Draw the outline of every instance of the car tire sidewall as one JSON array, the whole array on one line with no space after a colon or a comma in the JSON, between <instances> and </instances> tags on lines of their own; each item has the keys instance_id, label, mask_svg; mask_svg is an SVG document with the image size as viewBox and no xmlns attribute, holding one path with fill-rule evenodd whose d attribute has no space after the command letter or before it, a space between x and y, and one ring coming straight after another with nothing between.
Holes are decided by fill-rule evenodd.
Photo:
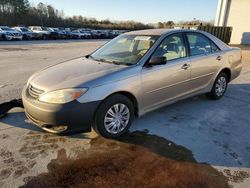
<instances>
[{"instance_id":1,"label":"car tire sidewall","mask_svg":"<svg viewBox=\"0 0 250 188\"><path fill-rule=\"evenodd\" d=\"M228 76L224 73L223 72L219 74L216 79L213 86L212 90L209 94L210 98L215 99L213 100L217 100L223 97L227 90L229 79L228 81ZM224 93L222 95L218 96L216 92L216 84L221 77L227 78L226 79L226 87Z\"/></svg>"},{"instance_id":2,"label":"car tire sidewall","mask_svg":"<svg viewBox=\"0 0 250 188\"><path fill-rule=\"evenodd\" d=\"M93 129L100 135L106 138L112 138L114 139L120 137L128 132L129 129L133 121L134 117L134 108L132 102L127 97L123 95L117 94L118 95L114 95L106 99L99 107L96 113L95 118L93 124ZM113 105L118 104L116 103L121 103L126 105L129 109L130 113L130 118L128 123L124 130L116 134L112 134L107 131L104 125L104 119L107 112Z\"/></svg>"},{"instance_id":3,"label":"car tire sidewall","mask_svg":"<svg viewBox=\"0 0 250 188\"><path fill-rule=\"evenodd\" d=\"M7 40L5 35L3 33L2 38L2 39L6 41Z\"/></svg>"},{"instance_id":4,"label":"car tire sidewall","mask_svg":"<svg viewBox=\"0 0 250 188\"><path fill-rule=\"evenodd\" d=\"M28 36L27 35L23 35L23 40L29 40Z\"/></svg>"}]
</instances>

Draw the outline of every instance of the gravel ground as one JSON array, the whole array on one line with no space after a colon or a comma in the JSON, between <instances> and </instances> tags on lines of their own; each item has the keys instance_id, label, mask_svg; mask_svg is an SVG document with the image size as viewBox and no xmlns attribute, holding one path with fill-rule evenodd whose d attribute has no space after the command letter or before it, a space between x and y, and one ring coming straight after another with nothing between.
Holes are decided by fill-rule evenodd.
<instances>
[{"instance_id":1,"label":"gravel ground","mask_svg":"<svg viewBox=\"0 0 250 188\"><path fill-rule=\"evenodd\" d=\"M226 187L225 178L232 187L250 188L250 118L249 114L250 108L250 47L244 45L243 50L244 67L241 76L232 82L229 86L228 91L223 99L219 101L209 101L203 95L179 102L146 115L136 121L131 128L131 132L139 130L140 134L133 135L126 140L116 141L99 140L96 145L95 139L99 139L94 132L62 137L45 133L28 122L25 117L22 109L13 109L8 116L0 120L0 187L18 187L26 183L26 187L36 187L33 185L50 186L41 183L47 180L51 180L50 175L54 176L63 169L67 169L61 176L57 176L57 181L62 183L62 178L69 172L74 174L74 170L70 166L85 166L79 174L85 174L89 171L86 182L90 185L96 182L95 187L105 183L109 184L108 179L103 174L109 171L118 174L120 178L124 176L124 182L134 176L134 184L125 185L135 187L141 179L132 175L141 173L140 167L146 164L151 173L140 175L147 178L158 178L159 182L165 183L162 179L170 178L172 185L177 186L176 182L182 182L182 187L189 185L206 187L216 187L211 182L217 182L218 187ZM15 98L19 98L21 89L31 74L40 69L60 62L69 59L87 54L106 42L105 40L88 40L84 41L48 41L0 42L0 103ZM185 170L188 178L204 172L207 176L190 179L182 177ZM121 162L127 163L125 172L119 170L119 166L125 165ZM197 164L199 168L188 165L182 160ZM78 182L82 186L81 182L77 181L71 177L67 177L68 182ZM143 155L147 156L141 163L138 157ZM177 176L165 176L172 173L174 168ZM145 185L156 186L154 180ZM108 159L114 163L108 164L106 160L99 159ZM152 176L160 172L166 172L158 176ZM93 166L96 170L102 174L92 171ZM98 157L92 159L93 152ZM119 155L118 159L114 159L113 155ZM219 177L212 180L210 176ZM160 184L166 187L171 184ZM123 156L131 152L127 158ZM158 160L162 162L150 164ZM142 132L147 129L149 133ZM208 164L204 169L203 164ZM85 165L90 163L94 166ZM167 146L172 147L170 151ZM158 143L152 146L153 142ZM143 142L138 138L143 138ZM159 165L164 166L159 169ZM189 170L194 168L197 170ZM175 170L182 169L182 171Z\"/></svg>"}]
</instances>

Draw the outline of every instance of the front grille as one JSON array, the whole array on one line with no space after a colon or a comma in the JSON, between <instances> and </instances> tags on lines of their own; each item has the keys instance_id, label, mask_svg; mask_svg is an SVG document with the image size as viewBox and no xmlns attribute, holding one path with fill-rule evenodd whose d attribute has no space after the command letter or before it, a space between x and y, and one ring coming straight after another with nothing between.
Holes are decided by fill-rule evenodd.
<instances>
[{"instance_id":1,"label":"front grille","mask_svg":"<svg viewBox=\"0 0 250 188\"><path fill-rule=\"evenodd\" d=\"M35 87L31 85L29 85L28 88L28 92L30 96L36 99L38 99L39 96L44 93L44 91Z\"/></svg>"}]
</instances>

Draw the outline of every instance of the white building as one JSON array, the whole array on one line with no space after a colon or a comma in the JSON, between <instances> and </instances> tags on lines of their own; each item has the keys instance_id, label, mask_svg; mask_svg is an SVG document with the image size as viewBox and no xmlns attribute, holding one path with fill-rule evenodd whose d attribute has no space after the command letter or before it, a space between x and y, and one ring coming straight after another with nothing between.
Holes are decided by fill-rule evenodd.
<instances>
[{"instance_id":1,"label":"white building","mask_svg":"<svg viewBox=\"0 0 250 188\"><path fill-rule=\"evenodd\" d=\"M231 39L231 44L250 44L250 0L218 0L217 14L216 17L215 22L215 26L229 26L233 27L233 29Z\"/></svg>"}]
</instances>

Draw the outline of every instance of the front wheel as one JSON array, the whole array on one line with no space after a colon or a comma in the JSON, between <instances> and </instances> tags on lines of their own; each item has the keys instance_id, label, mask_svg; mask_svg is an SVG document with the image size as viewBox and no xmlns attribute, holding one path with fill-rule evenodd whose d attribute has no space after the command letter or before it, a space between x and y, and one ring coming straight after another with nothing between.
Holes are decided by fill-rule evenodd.
<instances>
[{"instance_id":1,"label":"front wheel","mask_svg":"<svg viewBox=\"0 0 250 188\"><path fill-rule=\"evenodd\" d=\"M220 73L217 77L215 81L212 89L210 93L208 93L208 96L212 99L217 100L223 97L227 89L227 87L229 79L227 75L228 74L226 74L222 72L223 73Z\"/></svg>"},{"instance_id":2,"label":"front wheel","mask_svg":"<svg viewBox=\"0 0 250 188\"><path fill-rule=\"evenodd\" d=\"M9 39L4 35L2 35L3 40L8 41Z\"/></svg>"},{"instance_id":3,"label":"front wheel","mask_svg":"<svg viewBox=\"0 0 250 188\"><path fill-rule=\"evenodd\" d=\"M23 40L29 40L28 36L27 35L23 35Z\"/></svg>"},{"instance_id":4,"label":"front wheel","mask_svg":"<svg viewBox=\"0 0 250 188\"><path fill-rule=\"evenodd\" d=\"M93 129L100 135L106 138L116 138L120 137L128 132L129 128L131 125L134 118L134 108L132 102L126 96L118 94L117 94L108 98L101 104L96 113L93 123Z\"/></svg>"}]
</instances>

